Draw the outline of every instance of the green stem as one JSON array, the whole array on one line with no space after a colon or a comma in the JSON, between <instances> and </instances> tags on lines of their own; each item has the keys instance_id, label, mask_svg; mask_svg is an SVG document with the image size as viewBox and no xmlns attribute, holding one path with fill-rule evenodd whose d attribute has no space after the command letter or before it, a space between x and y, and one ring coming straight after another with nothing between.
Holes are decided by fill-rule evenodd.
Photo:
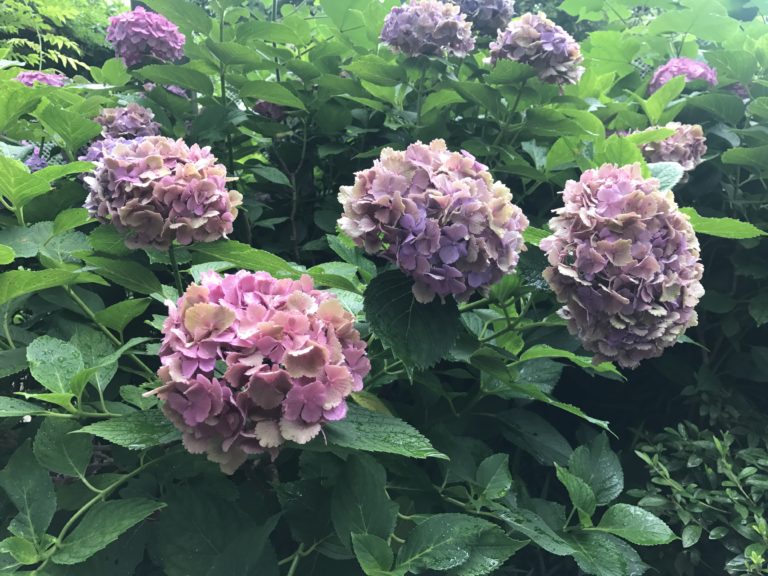
<instances>
[{"instance_id":1,"label":"green stem","mask_svg":"<svg viewBox=\"0 0 768 576\"><path fill-rule=\"evenodd\" d=\"M421 127L421 115L423 100L423 96L426 73L426 67L422 67L420 77L418 82L417 103L417 127Z\"/></svg>"},{"instance_id":2,"label":"green stem","mask_svg":"<svg viewBox=\"0 0 768 576\"><path fill-rule=\"evenodd\" d=\"M298 567L299 562L302 556L302 553L304 548L304 544L302 542L295 553L288 572L286 576L294 576Z\"/></svg>"},{"instance_id":3,"label":"green stem","mask_svg":"<svg viewBox=\"0 0 768 576\"><path fill-rule=\"evenodd\" d=\"M482 298L482 299L469 303L459 306L459 310L462 312L465 312L480 308L487 307L491 302L491 300L487 298Z\"/></svg>"},{"instance_id":4,"label":"green stem","mask_svg":"<svg viewBox=\"0 0 768 576\"><path fill-rule=\"evenodd\" d=\"M173 244L169 245L169 257L171 264L173 272L175 282L178 294L180 296L184 293L182 280L179 269L178 262L176 258L175 251Z\"/></svg>"}]
</instances>

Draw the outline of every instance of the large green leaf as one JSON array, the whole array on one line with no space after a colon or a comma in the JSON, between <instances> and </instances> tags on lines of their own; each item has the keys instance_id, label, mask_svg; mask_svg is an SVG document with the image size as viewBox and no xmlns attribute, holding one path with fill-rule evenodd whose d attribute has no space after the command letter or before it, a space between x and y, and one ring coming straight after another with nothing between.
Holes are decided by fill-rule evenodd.
<instances>
[{"instance_id":1,"label":"large green leaf","mask_svg":"<svg viewBox=\"0 0 768 576\"><path fill-rule=\"evenodd\" d=\"M184 0L145 0L143 3L153 10L165 16L172 22L177 25L182 32L189 37L193 33L204 35L211 30L212 20L203 8L196 4L192 4ZM187 41L191 41L190 37Z\"/></svg>"},{"instance_id":2,"label":"large green leaf","mask_svg":"<svg viewBox=\"0 0 768 576\"><path fill-rule=\"evenodd\" d=\"M373 412L351 405L348 410L347 416L342 420L326 424L324 428L326 438L329 444L356 450L397 454L413 458L446 458L445 455L434 449L429 441L425 437L409 424L398 418L377 412Z\"/></svg>"},{"instance_id":3,"label":"large green leaf","mask_svg":"<svg viewBox=\"0 0 768 576\"><path fill-rule=\"evenodd\" d=\"M365 292L364 307L366 317L374 333L384 345L392 349L393 353L407 365L424 369L432 366L447 354L459 334L460 322L458 309L453 299L447 299L445 303L441 303L438 298L427 304L417 302L412 292L412 281L399 271L389 271L379 275L371 281Z\"/></svg>"},{"instance_id":4,"label":"large green leaf","mask_svg":"<svg viewBox=\"0 0 768 576\"><path fill-rule=\"evenodd\" d=\"M104 277L132 291L144 294L150 294L161 291L161 283L153 272L139 263L127 260L118 260L100 256L84 256L83 260L88 264L96 268L95 272Z\"/></svg>"},{"instance_id":5,"label":"large green leaf","mask_svg":"<svg viewBox=\"0 0 768 576\"><path fill-rule=\"evenodd\" d=\"M763 145L750 148L734 148L726 151L721 155L721 160L724 164L746 166L761 172L768 169L768 145Z\"/></svg>"},{"instance_id":6,"label":"large green leaf","mask_svg":"<svg viewBox=\"0 0 768 576\"><path fill-rule=\"evenodd\" d=\"M618 536L638 545L653 545L666 544L677 538L666 523L648 511L640 507L627 504L615 504L605 512L595 530L609 533Z\"/></svg>"},{"instance_id":7,"label":"large green leaf","mask_svg":"<svg viewBox=\"0 0 768 576\"><path fill-rule=\"evenodd\" d=\"M727 217L719 218L704 217L698 214L694 208L686 207L680 209L683 213L689 216L692 226L697 233L731 239L745 239L758 237L768 235L768 234L750 223Z\"/></svg>"},{"instance_id":8,"label":"large green leaf","mask_svg":"<svg viewBox=\"0 0 768 576\"><path fill-rule=\"evenodd\" d=\"M623 541L608 534L593 532L578 531L567 534L566 538L568 542L574 549L573 556L579 567L584 573L596 576L639 576L647 572L649 567L643 563L636 551Z\"/></svg>"},{"instance_id":9,"label":"large green leaf","mask_svg":"<svg viewBox=\"0 0 768 576\"><path fill-rule=\"evenodd\" d=\"M56 473L75 477L84 475L92 454L92 442L90 437L83 435L69 434L80 427L72 421L49 417L44 419L36 434L33 447L34 453L39 463L49 470Z\"/></svg>"},{"instance_id":10,"label":"large green leaf","mask_svg":"<svg viewBox=\"0 0 768 576\"><path fill-rule=\"evenodd\" d=\"M85 367L81 352L74 345L43 334L31 342L27 348L27 358L32 376L45 388L54 393L66 394L71 392L69 385L71 378Z\"/></svg>"},{"instance_id":11,"label":"large green leaf","mask_svg":"<svg viewBox=\"0 0 768 576\"><path fill-rule=\"evenodd\" d=\"M354 552L358 562L366 575L367 576L391 576L395 573L389 571L395 558L393 552L385 540L371 534L353 534L351 535ZM400 570L399 574L404 573Z\"/></svg>"},{"instance_id":12,"label":"large green leaf","mask_svg":"<svg viewBox=\"0 0 768 576\"><path fill-rule=\"evenodd\" d=\"M510 490L512 483L512 478L509 469L509 454L494 454L483 460L478 466L475 480L482 496L490 500L496 500L504 497Z\"/></svg>"},{"instance_id":13,"label":"large green leaf","mask_svg":"<svg viewBox=\"0 0 768 576\"><path fill-rule=\"evenodd\" d=\"M101 130L101 125L76 112L60 108L50 103L44 106L36 112L36 116L49 132L59 136L70 153L74 155L80 147L100 134Z\"/></svg>"},{"instance_id":14,"label":"large green leaf","mask_svg":"<svg viewBox=\"0 0 768 576\"><path fill-rule=\"evenodd\" d=\"M175 85L208 95L213 94L213 85L210 78L205 74L195 69L185 65L165 64L153 64L141 68L134 73L140 77L159 84L166 85Z\"/></svg>"},{"instance_id":15,"label":"large green leaf","mask_svg":"<svg viewBox=\"0 0 768 576\"><path fill-rule=\"evenodd\" d=\"M34 92L20 83L8 82L4 82L3 87L3 96L0 100L0 132L4 132L10 126L21 116L32 111L37 106L40 97L34 94Z\"/></svg>"},{"instance_id":16,"label":"large green leaf","mask_svg":"<svg viewBox=\"0 0 768 576\"><path fill-rule=\"evenodd\" d=\"M150 298L137 298L133 299L124 300L97 312L95 315L97 320L104 325L121 333L130 322L145 312L150 303Z\"/></svg>"},{"instance_id":17,"label":"large green leaf","mask_svg":"<svg viewBox=\"0 0 768 576\"><path fill-rule=\"evenodd\" d=\"M524 535L548 552L557 556L565 556L574 554L574 548L559 534L555 533L541 517L532 511L522 508L512 510L499 506L495 511L498 517L516 531Z\"/></svg>"},{"instance_id":18,"label":"large green leaf","mask_svg":"<svg viewBox=\"0 0 768 576\"><path fill-rule=\"evenodd\" d=\"M11 417L22 417L22 416L39 414L45 412L42 408L38 406L13 397L0 396L0 418Z\"/></svg>"},{"instance_id":19,"label":"large green leaf","mask_svg":"<svg viewBox=\"0 0 768 576\"><path fill-rule=\"evenodd\" d=\"M572 447L559 431L540 416L533 412L521 409L514 409L497 414L507 429L503 430L504 437L520 448L530 453L542 464L551 466L555 463L565 465L573 451Z\"/></svg>"},{"instance_id":20,"label":"large green leaf","mask_svg":"<svg viewBox=\"0 0 768 576\"><path fill-rule=\"evenodd\" d=\"M305 106L303 102L289 90L283 86L274 82L258 80L254 80L246 83L241 87L239 92L242 97L250 97L281 105L306 110Z\"/></svg>"},{"instance_id":21,"label":"large green leaf","mask_svg":"<svg viewBox=\"0 0 768 576\"><path fill-rule=\"evenodd\" d=\"M600 433L587 445L579 446L570 456L568 464L569 471L585 481L592 489L596 497L597 504L602 506L608 504L620 495L624 487L624 477L622 467L617 455L611 450L606 433Z\"/></svg>"},{"instance_id":22,"label":"large green leaf","mask_svg":"<svg viewBox=\"0 0 768 576\"><path fill-rule=\"evenodd\" d=\"M91 434L120 446L134 450L141 450L173 442L180 438L180 434L167 419L159 409L152 409L141 412L136 412L87 425L76 432Z\"/></svg>"},{"instance_id":23,"label":"large green leaf","mask_svg":"<svg viewBox=\"0 0 768 576\"><path fill-rule=\"evenodd\" d=\"M586 482L563 467L556 465L556 474L558 479L566 489L572 504L586 519L590 519L596 508L596 500L594 492Z\"/></svg>"},{"instance_id":24,"label":"large green leaf","mask_svg":"<svg viewBox=\"0 0 768 576\"><path fill-rule=\"evenodd\" d=\"M14 270L0 274L0 305L23 295L54 287L78 283L93 283L106 284L103 280L94 274L80 273L74 273L64 270L51 270L34 271L26 270Z\"/></svg>"},{"instance_id":25,"label":"large green leaf","mask_svg":"<svg viewBox=\"0 0 768 576\"><path fill-rule=\"evenodd\" d=\"M102 363L104 359L115 353L115 347L111 340L103 333L87 326L79 326L69 342L81 351L85 368L96 368L88 380L101 391L105 390L117 371L117 362ZM77 394L78 390L72 390Z\"/></svg>"},{"instance_id":26,"label":"large green leaf","mask_svg":"<svg viewBox=\"0 0 768 576\"><path fill-rule=\"evenodd\" d=\"M216 242L196 244L190 247L190 251L206 256L210 260L230 262L239 268L255 271L265 271L277 277L285 277L298 278L302 272L289 263L278 256L233 240L221 240Z\"/></svg>"}]
</instances>

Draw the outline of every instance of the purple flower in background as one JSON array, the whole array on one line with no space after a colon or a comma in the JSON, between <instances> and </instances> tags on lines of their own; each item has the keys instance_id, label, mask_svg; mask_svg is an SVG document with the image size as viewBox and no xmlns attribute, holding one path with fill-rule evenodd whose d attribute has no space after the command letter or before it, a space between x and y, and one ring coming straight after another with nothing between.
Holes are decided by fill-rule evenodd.
<instances>
[{"instance_id":1,"label":"purple flower in background","mask_svg":"<svg viewBox=\"0 0 768 576\"><path fill-rule=\"evenodd\" d=\"M745 102L750 100L751 98L748 88L743 84L738 82L725 87L725 90L734 94L740 97Z\"/></svg>"},{"instance_id":2,"label":"purple flower in background","mask_svg":"<svg viewBox=\"0 0 768 576\"><path fill-rule=\"evenodd\" d=\"M569 330L580 339L585 349L594 353L597 361L615 361L622 367L634 368L644 359L660 356L665 348L674 345L687 328L697 324L696 305L704 292L701 281L703 270L699 255L699 243L687 216L680 212L670 192L660 192L658 180L642 178L640 164L619 167L607 164L598 169L584 172L579 181L568 180L563 191L564 207L557 209L549 224L553 234L541 241L540 248L547 253L550 266L544 272L544 276L563 305L559 313L568 320Z\"/></svg>"},{"instance_id":3,"label":"purple flower in background","mask_svg":"<svg viewBox=\"0 0 768 576\"><path fill-rule=\"evenodd\" d=\"M26 71L19 72L15 79L25 85L32 87L36 83L46 84L47 85L57 87L63 87L68 79L65 75L57 73L49 73L38 71Z\"/></svg>"},{"instance_id":4,"label":"purple flower in background","mask_svg":"<svg viewBox=\"0 0 768 576\"><path fill-rule=\"evenodd\" d=\"M287 441L304 444L316 436L325 422L343 419L347 411L346 399L352 392L361 390L370 365L365 352L366 345L354 327L355 319L331 293L314 289L311 278L305 275L298 280L276 279L267 273L241 271L236 274L221 276L214 272L204 273L200 285L191 284L177 303L168 302L170 313L163 326L164 337L159 353L162 366L158 373L163 385L154 391L164 401L163 412L182 432L185 447L192 453L205 453L227 473L232 473L251 455L266 452L276 455L278 447ZM215 376L217 362L224 365L220 376Z\"/></svg>"},{"instance_id":5,"label":"purple flower in background","mask_svg":"<svg viewBox=\"0 0 768 576\"><path fill-rule=\"evenodd\" d=\"M285 116L285 110L282 106L262 100L258 100L253 107L253 111L261 116L272 120L279 121Z\"/></svg>"},{"instance_id":6,"label":"purple flower in background","mask_svg":"<svg viewBox=\"0 0 768 576\"><path fill-rule=\"evenodd\" d=\"M442 140L435 140L428 145L418 142L409 146L404 153L385 148L372 168L357 173L354 186L341 186L339 200L345 209L339 223L341 229L370 254L377 254L396 264L414 280L413 292L419 302L430 302L437 295L467 299L474 291L483 291L503 276L513 271L524 248L522 234L529 223L520 208L514 205L509 189L500 182L494 182L488 169L467 152L450 152Z\"/></svg>"},{"instance_id":7,"label":"purple flower in background","mask_svg":"<svg viewBox=\"0 0 768 576\"><path fill-rule=\"evenodd\" d=\"M654 73L648 89L649 95L655 92L662 86L677 76L684 76L687 82L691 82L697 80L703 80L713 86L717 85L718 82L716 70L712 68L705 62L688 58L672 58L668 62L656 69Z\"/></svg>"},{"instance_id":8,"label":"purple flower in background","mask_svg":"<svg viewBox=\"0 0 768 576\"><path fill-rule=\"evenodd\" d=\"M687 171L692 170L702 162L702 157L707 152L706 140L701 125L691 125L671 122L662 127L674 130L674 134L663 140L644 144L640 147L647 162L675 162L679 164ZM659 127L652 127L647 130L654 130Z\"/></svg>"},{"instance_id":9,"label":"purple flower in background","mask_svg":"<svg viewBox=\"0 0 768 576\"><path fill-rule=\"evenodd\" d=\"M460 6L460 10L480 33L491 35L496 35L498 30L506 27L514 14L514 0L452 0Z\"/></svg>"},{"instance_id":10,"label":"purple flower in background","mask_svg":"<svg viewBox=\"0 0 768 576\"><path fill-rule=\"evenodd\" d=\"M110 17L110 23L107 30L107 41L113 45L116 56L121 57L128 67L152 60L163 62L173 62L183 58L183 47L185 43L185 36L179 32L177 26L161 15L146 10L142 7L138 7L131 11Z\"/></svg>"},{"instance_id":11,"label":"purple flower in background","mask_svg":"<svg viewBox=\"0 0 768 576\"><path fill-rule=\"evenodd\" d=\"M47 167L49 165L47 160L41 156L41 151L39 147L35 146L31 155L24 160L24 164L30 169L30 172L35 172L42 169Z\"/></svg>"},{"instance_id":12,"label":"purple flower in background","mask_svg":"<svg viewBox=\"0 0 768 576\"><path fill-rule=\"evenodd\" d=\"M528 65L534 68L542 81L555 84L576 84L585 70L581 65L583 60L579 45L564 29L548 19L543 12L537 14L527 13L512 21L503 29L499 29L496 41L490 44L490 58L485 61L494 65L500 60L508 59Z\"/></svg>"},{"instance_id":13,"label":"purple flower in background","mask_svg":"<svg viewBox=\"0 0 768 576\"><path fill-rule=\"evenodd\" d=\"M121 232L126 232L126 245L130 247L152 247L165 250L174 240L181 244L213 241L230 234L243 196L238 192L227 188L226 168L210 152L210 147L201 148L196 144L188 147L183 141L157 136L129 139L104 139L98 152L102 156L98 161L94 174L84 179L90 191L85 204L93 216L104 222L110 222Z\"/></svg>"},{"instance_id":14,"label":"purple flower in background","mask_svg":"<svg viewBox=\"0 0 768 576\"><path fill-rule=\"evenodd\" d=\"M460 11L458 6L436 0L410 0L408 4L393 7L387 16L380 37L381 41L389 45L393 50L402 52L408 56L425 55L452 55L463 57L474 48L475 43L472 33L472 25Z\"/></svg>"},{"instance_id":15,"label":"purple flower in background","mask_svg":"<svg viewBox=\"0 0 768 576\"><path fill-rule=\"evenodd\" d=\"M174 85L163 85L162 87L170 93L185 99L189 99L189 95L186 90L178 86ZM155 89L157 85L152 82L147 82L143 84L143 88L145 92L150 92Z\"/></svg>"},{"instance_id":16,"label":"purple flower in background","mask_svg":"<svg viewBox=\"0 0 768 576\"><path fill-rule=\"evenodd\" d=\"M125 107L111 108L104 108L94 120L102 125L102 138L133 138L143 136L154 136L160 134L160 125L154 121L154 113L149 109L132 102Z\"/></svg>"}]
</instances>

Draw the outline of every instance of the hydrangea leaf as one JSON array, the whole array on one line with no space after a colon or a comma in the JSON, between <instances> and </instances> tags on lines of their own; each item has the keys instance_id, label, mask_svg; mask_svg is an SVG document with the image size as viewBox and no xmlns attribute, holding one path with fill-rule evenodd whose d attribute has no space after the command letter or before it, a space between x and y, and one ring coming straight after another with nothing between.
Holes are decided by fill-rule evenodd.
<instances>
[{"instance_id":1,"label":"hydrangea leaf","mask_svg":"<svg viewBox=\"0 0 768 576\"><path fill-rule=\"evenodd\" d=\"M154 409L145 411L133 413L90 424L77 431L79 433L88 433L123 447L135 450L140 450L169 443L180 439L180 434L167 419L160 410Z\"/></svg>"},{"instance_id":2,"label":"hydrangea leaf","mask_svg":"<svg viewBox=\"0 0 768 576\"><path fill-rule=\"evenodd\" d=\"M618 536L638 545L654 545L665 544L673 541L676 537L666 523L645 509L627 504L615 504L606 511L595 529Z\"/></svg>"},{"instance_id":3,"label":"hydrangea leaf","mask_svg":"<svg viewBox=\"0 0 768 576\"><path fill-rule=\"evenodd\" d=\"M84 435L68 434L80 427L72 421L52 418L45 418L35 436L33 451L39 463L53 472L75 477L83 476L92 456L92 441L90 437Z\"/></svg>"},{"instance_id":4,"label":"hydrangea leaf","mask_svg":"<svg viewBox=\"0 0 768 576\"><path fill-rule=\"evenodd\" d=\"M81 352L74 345L52 337L45 335L37 338L28 346L26 352L32 376L47 389L54 393L70 393L69 382L74 375L85 367Z\"/></svg>"},{"instance_id":5,"label":"hydrangea leaf","mask_svg":"<svg viewBox=\"0 0 768 576\"><path fill-rule=\"evenodd\" d=\"M680 208L683 213L688 215L694 230L698 233L730 239L748 239L768 235L767 233L750 223L727 217L719 218L705 217L700 215L693 207Z\"/></svg>"},{"instance_id":6,"label":"hydrangea leaf","mask_svg":"<svg viewBox=\"0 0 768 576\"><path fill-rule=\"evenodd\" d=\"M587 445L579 446L570 456L568 464L569 471L585 481L592 489L596 497L597 505L605 506L620 495L624 487L624 476L621 464L617 455L611 450L606 433L600 433Z\"/></svg>"}]
</instances>

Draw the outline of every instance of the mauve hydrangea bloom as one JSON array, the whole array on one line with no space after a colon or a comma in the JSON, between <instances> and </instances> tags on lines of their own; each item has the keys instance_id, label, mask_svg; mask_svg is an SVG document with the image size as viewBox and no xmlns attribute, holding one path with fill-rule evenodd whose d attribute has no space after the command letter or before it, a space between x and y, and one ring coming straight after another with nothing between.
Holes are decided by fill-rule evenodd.
<instances>
[{"instance_id":1,"label":"mauve hydrangea bloom","mask_svg":"<svg viewBox=\"0 0 768 576\"><path fill-rule=\"evenodd\" d=\"M461 12L465 14L468 20L472 22L474 28L480 32L489 35L496 35L498 30L506 27L514 14L514 0L454 0L460 7Z\"/></svg>"},{"instance_id":2,"label":"mauve hydrangea bloom","mask_svg":"<svg viewBox=\"0 0 768 576\"><path fill-rule=\"evenodd\" d=\"M201 285L191 284L176 304L169 302L169 315L163 327L159 375L163 385L155 391L162 400L164 413L183 433L184 446L192 453L207 453L209 459L219 463L223 471L231 474L252 454L268 452L275 456L278 447L286 441L303 444L317 436L324 422L344 419L347 411L346 399L352 391L360 391L371 366L365 352L366 345L355 328L355 319L331 293L314 289L312 279L305 275L300 280L276 279L265 272L242 272L221 276L214 272L203 273Z\"/></svg>"},{"instance_id":3,"label":"mauve hydrangea bloom","mask_svg":"<svg viewBox=\"0 0 768 576\"><path fill-rule=\"evenodd\" d=\"M47 73L39 71L21 71L14 79L27 86L33 87L35 83L39 83L62 88L68 79L67 76L57 73Z\"/></svg>"},{"instance_id":4,"label":"mauve hydrangea bloom","mask_svg":"<svg viewBox=\"0 0 768 576\"><path fill-rule=\"evenodd\" d=\"M475 41L472 35L472 24L466 20L466 15L462 14L458 6L436 0L412 0L405 5L393 7L387 16L379 38L394 50L402 52L409 56L424 55L453 55L462 57L475 48Z\"/></svg>"},{"instance_id":5,"label":"mauve hydrangea bloom","mask_svg":"<svg viewBox=\"0 0 768 576\"><path fill-rule=\"evenodd\" d=\"M41 151L39 147L35 146L31 155L24 160L24 164L30 169L30 172L35 172L44 168L48 167L48 162L45 158L41 156Z\"/></svg>"},{"instance_id":6,"label":"mauve hydrangea bloom","mask_svg":"<svg viewBox=\"0 0 768 576\"><path fill-rule=\"evenodd\" d=\"M146 10L140 6L131 11L110 17L110 23L107 30L107 39L114 47L116 56L121 57L127 66L133 66L149 60L156 60L162 62L173 62L183 58L183 47L185 43L185 36L179 32L178 27L163 16Z\"/></svg>"},{"instance_id":7,"label":"mauve hydrangea bloom","mask_svg":"<svg viewBox=\"0 0 768 576\"><path fill-rule=\"evenodd\" d=\"M201 148L196 144L188 147L183 141L157 136L132 139L107 139L102 141L101 158L93 175L85 178L90 191L84 207L103 222L110 222L121 232L127 232L126 243L129 247L150 247L166 249L174 240L181 244L214 241L231 233L242 197L239 192L227 189L226 168L210 152L210 147Z\"/></svg>"},{"instance_id":8,"label":"mauve hydrangea bloom","mask_svg":"<svg viewBox=\"0 0 768 576\"><path fill-rule=\"evenodd\" d=\"M658 180L642 178L640 164L621 167L605 164L601 168L584 172L579 181L568 181L563 192L564 205L549 222L553 234L541 241L540 246L547 254L550 265L544 272L544 276L564 306L559 312L568 322L569 330L580 339L585 349L595 353L597 361L615 361L622 367L635 368L641 360L660 356L665 348L674 345L687 328L698 323L695 307L704 291L700 281L704 272L699 256L699 243L687 216L680 212L670 191L660 192Z\"/></svg>"},{"instance_id":9,"label":"mauve hydrangea bloom","mask_svg":"<svg viewBox=\"0 0 768 576\"><path fill-rule=\"evenodd\" d=\"M466 299L475 291L482 291L513 270L524 247L522 233L529 223L520 208L514 205L509 189L500 182L495 182L486 167L465 151L458 153L447 150L444 140L435 140L428 145L418 142L409 146L405 152L385 148L372 168L357 173L354 186L341 186L339 197L345 211L339 222L340 228L369 253L379 255L396 264L415 281L412 291L419 302L429 302L437 295Z\"/></svg>"},{"instance_id":10,"label":"mauve hydrangea bloom","mask_svg":"<svg viewBox=\"0 0 768 576\"><path fill-rule=\"evenodd\" d=\"M676 132L664 140L644 144L641 148L646 162L677 162L687 171L692 170L702 162L702 157L707 152L706 139L701 126L684 124L676 122L669 122L663 128L671 129Z\"/></svg>"},{"instance_id":11,"label":"mauve hydrangea bloom","mask_svg":"<svg viewBox=\"0 0 768 576\"><path fill-rule=\"evenodd\" d=\"M703 80L713 86L717 85L718 82L716 70L712 68L702 61L682 57L680 58L672 58L665 64L656 69L651 80L648 91L651 94L658 90L662 86L677 76L685 76L686 82L698 80Z\"/></svg>"},{"instance_id":12,"label":"mauve hydrangea bloom","mask_svg":"<svg viewBox=\"0 0 768 576\"><path fill-rule=\"evenodd\" d=\"M562 28L546 17L542 11L537 14L527 13L508 23L505 29L499 29L496 41L490 44L490 58L485 61L494 65L500 60L508 59L528 65L534 68L542 81L555 84L574 84L578 82L585 69L580 65L583 60L579 44Z\"/></svg>"},{"instance_id":13,"label":"mauve hydrangea bloom","mask_svg":"<svg viewBox=\"0 0 768 576\"><path fill-rule=\"evenodd\" d=\"M261 116L272 120L279 121L285 116L285 110L282 106L262 100L258 100L253 107L253 111Z\"/></svg>"},{"instance_id":14,"label":"mauve hydrangea bloom","mask_svg":"<svg viewBox=\"0 0 768 576\"><path fill-rule=\"evenodd\" d=\"M163 85L162 87L170 93L185 99L189 99L189 95L187 91L179 86L173 85ZM158 84L151 82L147 82L143 84L143 88L145 92L150 92L156 88Z\"/></svg>"},{"instance_id":15,"label":"mauve hydrangea bloom","mask_svg":"<svg viewBox=\"0 0 768 576\"><path fill-rule=\"evenodd\" d=\"M124 107L102 109L100 113L94 120L102 125L102 138L133 138L143 136L154 136L160 134L160 125L154 121L154 112L136 103L131 103Z\"/></svg>"}]
</instances>

